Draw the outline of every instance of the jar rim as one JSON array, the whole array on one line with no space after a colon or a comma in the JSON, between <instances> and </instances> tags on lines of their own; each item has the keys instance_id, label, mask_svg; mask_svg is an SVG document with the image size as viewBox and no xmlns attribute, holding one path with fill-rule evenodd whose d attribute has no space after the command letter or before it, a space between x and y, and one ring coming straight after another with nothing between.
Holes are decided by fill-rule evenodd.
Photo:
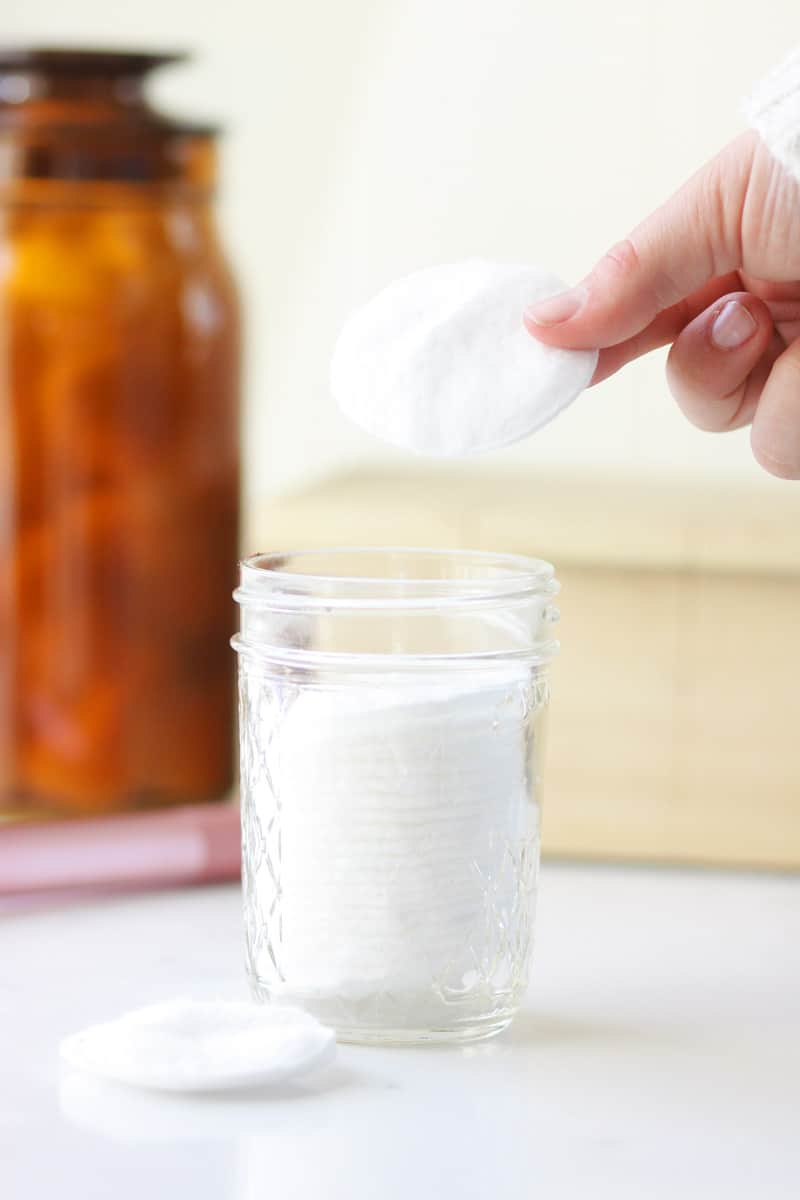
<instances>
[{"instance_id":1,"label":"jar rim","mask_svg":"<svg viewBox=\"0 0 800 1200\"><path fill-rule=\"evenodd\" d=\"M324 609L473 608L554 596L559 589L553 565L544 560L521 555L478 550L396 546L339 546L262 552L251 555L240 562L240 584L233 596L240 605L291 611Z\"/></svg>"}]
</instances>

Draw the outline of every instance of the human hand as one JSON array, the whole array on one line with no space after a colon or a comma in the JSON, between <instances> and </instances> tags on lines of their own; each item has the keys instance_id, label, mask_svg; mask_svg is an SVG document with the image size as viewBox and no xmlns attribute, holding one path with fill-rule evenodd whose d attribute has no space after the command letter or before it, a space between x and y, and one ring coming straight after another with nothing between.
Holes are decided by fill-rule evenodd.
<instances>
[{"instance_id":1,"label":"human hand","mask_svg":"<svg viewBox=\"0 0 800 1200\"><path fill-rule=\"evenodd\" d=\"M546 344L567 348L600 348L600 356L592 384L605 379L633 359L671 342L667 366L668 385L686 416L702 430L725 431L751 424L751 445L757 461L769 472L785 479L800 479L800 184L781 166L755 132L735 139L622 242L612 249L577 287L533 306L524 316L529 332Z\"/></svg>"}]
</instances>

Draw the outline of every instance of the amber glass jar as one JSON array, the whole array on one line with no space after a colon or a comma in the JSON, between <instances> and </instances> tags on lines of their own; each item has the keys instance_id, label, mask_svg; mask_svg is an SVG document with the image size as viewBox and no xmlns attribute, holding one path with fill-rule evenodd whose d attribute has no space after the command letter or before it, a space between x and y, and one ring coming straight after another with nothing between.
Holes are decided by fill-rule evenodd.
<instances>
[{"instance_id":1,"label":"amber glass jar","mask_svg":"<svg viewBox=\"0 0 800 1200\"><path fill-rule=\"evenodd\" d=\"M231 784L233 692L229 644L236 568L239 494L238 421L239 331L236 292L215 232L211 204L215 172L215 131L165 119L148 106L142 93L145 74L176 56L48 50L0 54L0 818L109 811L222 797Z\"/></svg>"}]
</instances>

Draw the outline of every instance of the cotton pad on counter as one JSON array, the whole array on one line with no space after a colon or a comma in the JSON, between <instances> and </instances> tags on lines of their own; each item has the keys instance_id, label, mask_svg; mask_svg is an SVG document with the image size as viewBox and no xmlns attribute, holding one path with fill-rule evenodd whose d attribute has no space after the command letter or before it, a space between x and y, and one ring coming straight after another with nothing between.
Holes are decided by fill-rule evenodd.
<instances>
[{"instance_id":1,"label":"cotton pad on counter","mask_svg":"<svg viewBox=\"0 0 800 1200\"><path fill-rule=\"evenodd\" d=\"M61 1041L60 1054L70 1066L116 1082L150 1089L191 1092L239 1088L278 1083L327 1063L335 1056L335 1034L300 1009L233 1002L204 1002L175 1000L134 1011L109 1022L96 1025Z\"/></svg>"},{"instance_id":2,"label":"cotton pad on counter","mask_svg":"<svg viewBox=\"0 0 800 1200\"><path fill-rule=\"evenodd\" d=\"M421 453L444 456L465 455L494 449L521 439L553 419L587 387L596 366L597 352L555 349L538 342L522 324L526 306L560 291L566 286L553 274L535 267L471 260L417 271L387 286L348 321L338 339L331 366L331 390L342 411L355 423L382 440Z\"/></svg>"}]
</instances>

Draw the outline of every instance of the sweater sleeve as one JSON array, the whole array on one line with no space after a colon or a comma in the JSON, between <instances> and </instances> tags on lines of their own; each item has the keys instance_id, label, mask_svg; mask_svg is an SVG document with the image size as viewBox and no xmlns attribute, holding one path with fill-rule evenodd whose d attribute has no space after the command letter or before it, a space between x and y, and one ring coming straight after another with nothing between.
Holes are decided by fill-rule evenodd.
<instances>
[{"instance_id":1,"label":"sweater sleeve","mask_svg":"<svg viewBox=\"0 0 800 1200\"><path fill-rule=\"evenodd\" d=\"M775 158L800 182L800 49L793 52L781 65L774 70L754 89L744 106L745 115L751 127L756 130Z\"/></svg>"}]
</instances>

